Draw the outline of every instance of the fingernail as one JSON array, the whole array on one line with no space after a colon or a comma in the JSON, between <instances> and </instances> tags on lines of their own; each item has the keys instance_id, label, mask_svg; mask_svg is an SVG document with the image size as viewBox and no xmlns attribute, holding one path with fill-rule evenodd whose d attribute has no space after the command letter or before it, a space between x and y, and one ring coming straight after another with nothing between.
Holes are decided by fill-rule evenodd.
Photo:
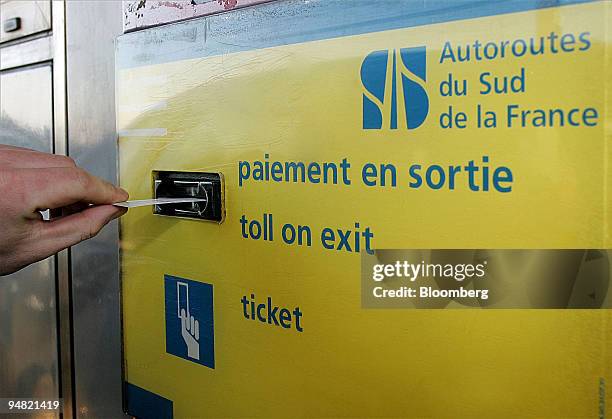
<instances>
[{"instance_id":1,"label":"fingernail","mask_svg":"<svg viewBox=\"0 0 612 419\"><path fill-rule=\"evenodd\" d=\"M125 197L121 200L128 200L129 198L129 194L125 189L118 187L117 188L117 189L122 197Z\"/></svg>"}]
</instances>

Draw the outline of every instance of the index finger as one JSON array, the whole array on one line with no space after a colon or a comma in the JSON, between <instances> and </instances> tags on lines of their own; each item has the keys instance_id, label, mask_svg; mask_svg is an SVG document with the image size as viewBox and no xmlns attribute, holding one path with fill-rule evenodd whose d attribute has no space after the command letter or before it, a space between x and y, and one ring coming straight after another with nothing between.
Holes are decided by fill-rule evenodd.
<instances>
[{"instance_id":1,"label":"index finger","mask_svg":"<svg viewBox=\"0 0 612 419\"><path fill-rule=\"evenodd\" d=\"M35 168L58 167L70 167L75 166L75 162L67 156L54 154L45 153L34 150L2 144L0 144L0 167L9 168Z\"/></svg>"},{"instance_id":2,"label":"index finger","mask_svg":"<svg viewBox=\"0 0 612 419\"><path fill-rule=\"evenodd\" d=\"M62 167L58 168L18 169L13 172L21 172L21 187L25 189L25 200L32 209L59 208L79 202L95 204L110 204L127 200L129 196L127 192L77 167Z\"/></svg>"}]
</instances>

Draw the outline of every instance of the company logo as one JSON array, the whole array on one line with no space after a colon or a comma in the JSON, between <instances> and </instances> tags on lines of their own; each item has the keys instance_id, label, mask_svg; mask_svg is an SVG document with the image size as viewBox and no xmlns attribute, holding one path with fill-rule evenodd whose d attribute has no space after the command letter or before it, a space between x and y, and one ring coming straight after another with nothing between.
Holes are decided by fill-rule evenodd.
<instances>
[{"instance_id":1,"label":"company logo","mask_svg":"<svg viewBox=\"0 0 612 419\"><path fill-rule=\"evenodd\" d=\"M182 358L211 368L215 368L214 345L213 298L213 288L211 284L197 282L165 274L165 310L166 332L166 352Z\"/></svg>"},{"instance_id":2,"label":"company logo","mask_svg":"<svg viewBox=\"0 0 612 419\"><path fill-rule=\"evenodd\" d=\"M381 50L372 52L364 58L361 68L361 79L364 90L363 95L363 129L415 129L422 125L426 118L429 110L429 100L425 89L426 75L426 46L406 48L390 50Z\"/></svg>"}]
</instances>

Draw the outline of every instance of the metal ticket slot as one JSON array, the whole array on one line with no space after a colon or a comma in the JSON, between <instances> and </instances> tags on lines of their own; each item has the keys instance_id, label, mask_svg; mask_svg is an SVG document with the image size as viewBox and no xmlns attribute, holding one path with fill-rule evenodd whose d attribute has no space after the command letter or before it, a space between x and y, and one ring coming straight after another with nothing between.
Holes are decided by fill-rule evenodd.
<instances>
[{"instance_id":1,"label":"metal ticket slot","mask_svg":"<svg viewBox=\"0 0 612 419\"><path fill-rule=\"evenodd\" d=\"M153 178L154 198L201 198L202 201L162 205L154 205L153 212L158 215L205 220L221 223L224 219L223 190L222 174L214 173L177 172L163 171L153 171Z\"/></svg>"}]
</instances>

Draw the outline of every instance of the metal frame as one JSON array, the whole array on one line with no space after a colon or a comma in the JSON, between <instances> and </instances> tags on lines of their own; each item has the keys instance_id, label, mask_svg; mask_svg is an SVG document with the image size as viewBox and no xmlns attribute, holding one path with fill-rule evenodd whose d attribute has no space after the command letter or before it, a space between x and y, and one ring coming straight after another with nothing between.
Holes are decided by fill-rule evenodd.
<instances>
[{"instance_id":1,"label":"metal frame","mask_svg":"<svg viewBox=\"0 0 612 419\"><path fill-rule=\"evenodd\" d=\"M33 35L15 39L3 44L0 50L0 70L5 70L50 62L52 74L53 150L56 154L67 155L66 96L65 28L65 6L64 1L51 1L51 29ZM62 417L68 419L73 417L72 349L70 299L69 251L65 250L55 256L55 289L57 327L57 346L59 385L59 394L63 401L63 410Z\"/></svg>"},{"instance_id":2,"label":"metal frame","mask_svg":"<svg viewBox=\"0 0 612 419\"><path fill-rule=\"evenodd\" d=\"M60 377L60 394L63 400L63 418L73 418L73 388L72 371L73 367L72 356L72 324L70 304L71 302L70 283L69 254L70 250L66 249L56 254L56 300L58 315L58 330ZM67 117L66 96L66 84L67 80L66 67L65 6L64 1L51 1L53 61L52 73L53 77L53 110L54 154L68 155Z\"/></svg>"},{"instance_id":3,"label":"metal frame","mask_svg":"<svg viewBox=\"0 0 612 419\"><path fill-rule=\"evenodd\" d=\"M119 270L119 241L118 222L114 221L103 229L97 237L72 247L68 259L71 275L70 288L72 307L72 375L74 394L74 417L109 418L124 418L123 407L121 308ZM69 1L65 5L66 21L67 117L68 153L80 167L113 183L117 182L117 145L115 111L115 38L122 33L122 2L113 0L89 2Z\"/></svg>"},{"instance_id":4,"label":"metal frame","mask_svg":"<svg viewBox=\"0 0 612 419\"><path fill-rule=\"evenodd\" d=\"M4 70L8 69L52 60L54 55L52 37L48 36L43 36L27 42L16 43L0 48L0 70Z\"/></svg>"},{"instance_id":5,"label":"metal frame","mask_svg":"<svg viewBox=\"0 0 612 419\"><path fill-rule=\"evenodd\" d=\"M54 0L51 4L52 30L6 42L0 49L0 71L43 63L52 63L53 127L53 149L56 154L69 155L83 168L112 182L116 182L116 141L114 89L114 40L122 31L122 9L120 1L77 2ZM118 264L118 229L115 221L94 239L58 253L55 257L59 379L59 389L63 402L62 418L86 417L123 418L120 298ZM95 101L90 97L90 93L97 95Z\"/></svg>"}]
</instances>

